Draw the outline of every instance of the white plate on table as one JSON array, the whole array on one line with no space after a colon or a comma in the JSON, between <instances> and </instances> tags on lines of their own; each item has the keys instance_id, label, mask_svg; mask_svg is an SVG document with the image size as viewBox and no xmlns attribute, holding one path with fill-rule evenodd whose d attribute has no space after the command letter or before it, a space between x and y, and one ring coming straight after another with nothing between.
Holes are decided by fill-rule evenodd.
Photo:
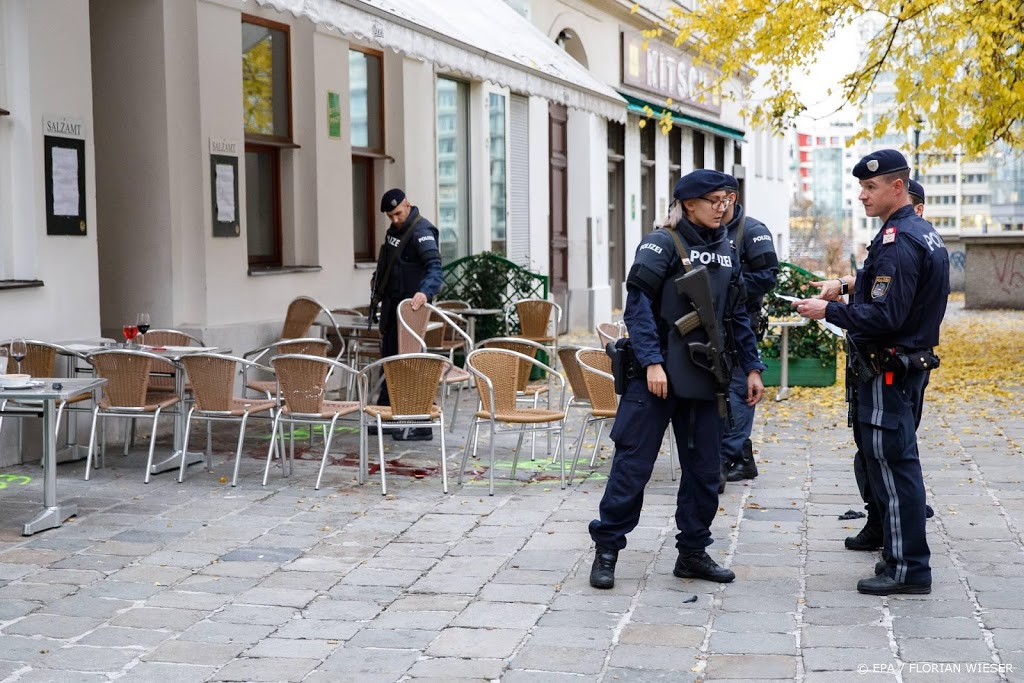
<instances>
[{"instance_id":1,"label":"white plate on table","mask_svg":"<svg viewBox=\"0 0 1024 683\"><path fill-rule=\"evenodd\" d=\"M0 391L7 390L24 390L42 387L44 383L40 381L29 381L22 384L8 384L0 385Z\"/></svg>"}]
</instances>

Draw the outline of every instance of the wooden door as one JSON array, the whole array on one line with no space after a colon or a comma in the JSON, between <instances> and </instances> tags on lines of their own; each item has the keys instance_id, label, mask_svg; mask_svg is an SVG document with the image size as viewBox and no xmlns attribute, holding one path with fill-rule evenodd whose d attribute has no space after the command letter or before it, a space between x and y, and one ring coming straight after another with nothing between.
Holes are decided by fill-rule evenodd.
<instances>
[{"instance_id":1,"label":"wooden door","mask_svg":"<svg viewBox=\"0 0 1024 683\"><path fill-rule=\"evenodd\" d=\"M567 213L567 108L562 104L550 103L549 108L550 182L549 189L550 215L549 222L551 291L556 302L566 311L568 284L568 236ZM567 327L567 320L563 317L563 327Z\"/></svg>"}]
</instances>

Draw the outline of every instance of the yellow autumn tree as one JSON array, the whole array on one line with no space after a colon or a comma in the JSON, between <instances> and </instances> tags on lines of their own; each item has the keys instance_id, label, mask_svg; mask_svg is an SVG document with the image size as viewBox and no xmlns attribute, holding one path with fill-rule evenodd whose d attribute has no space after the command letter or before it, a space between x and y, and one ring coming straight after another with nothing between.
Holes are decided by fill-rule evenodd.
<instances>
[{"instance_id":1,"label":"yellow autumn tree","mask_svg":"<svg viewBox=\"0 0 1024 683\"><path fill-rule=\"evenodd\" d=\"M950 152L959 146L967 154L980 153L999 141L1015 147L1024 147L1024 70L1019 59L1024 41L1024 4L1019 0L722 0L699 3L696 11L671 8L666 28L676 33L676 45L687 44L702 62L719 68L719 86L754 74L767 88L764 99L744 101L744 111L753 124L783 129L807 107L792 84L794 75L808 72L818 59L827 59L826 46L836 31L851 25L864 26L863 17L875 28L862 37L860 60L852 72L837 75L832 89L840 94L844 103L858 104L864 101L880 77L893 78L895 97L891 111L874 121L872 129L859 132L861 138L925 127L931 133L921 145L921 151Z\"/></svg>"}]
</instances>

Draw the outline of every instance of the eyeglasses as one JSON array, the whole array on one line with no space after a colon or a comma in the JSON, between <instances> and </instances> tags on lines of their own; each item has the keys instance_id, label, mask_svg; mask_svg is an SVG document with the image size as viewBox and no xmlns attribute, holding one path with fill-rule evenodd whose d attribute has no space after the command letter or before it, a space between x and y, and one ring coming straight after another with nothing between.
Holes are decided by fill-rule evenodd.
<instances>
[{"instance_id":1,"label":"eyeglasses","mask_svg":"<svg viewBox=\"0 0 1024 683\"><path fill-rule=\"evenodd\" d=\"M708 202L712 208L718 210L718 209L725 210L730 206L731 200L727 197L719 199L713 199L702 196L697 197L697 198Z\"/></svg>"}]
</instances>

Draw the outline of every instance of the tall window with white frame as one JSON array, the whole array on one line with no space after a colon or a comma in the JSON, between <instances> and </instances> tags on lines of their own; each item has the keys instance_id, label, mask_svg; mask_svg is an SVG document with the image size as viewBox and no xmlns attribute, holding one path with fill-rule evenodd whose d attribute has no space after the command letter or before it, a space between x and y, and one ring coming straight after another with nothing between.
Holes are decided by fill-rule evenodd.
<instances>
[{"instance_id":1,"label":"tall window with white frame","mask_svg":"<svg viewBox=\"0 0 1024 683\"><path fill-rule=\"evenodd\" d=\"M294 148L290 111L290 57L289 26L243 14L241 27L242 49L243 111L245 140L246 196L246 230L249 267L273 267L282 265L281 170L281 149Z\"/></svg>"},{"instance_id":2,"label":"tall window with white frame","mask_svg":"<svg viewBox=\"0 0 1024 683\"><path fill-rule=\"evenodd\" d=\"M437 226L440 234L440 251L443 263L450 263L469 254L469 169L468 84L439 76L436 87L437 178L438 214Z\"/></svg>"},{"instance_id":3,"label":"tall window with white frame","mask_svg":"<svg viewBox=\"0 0 1024 683\"><path fill-rule=\"evenodd\" d=\"M507 223L507 170L506 97L499 93L489 93L490 173L491 241L491 251L503 255L508 254L506 233Z\"/></svg>"},{"instance_id":4,"label":"tall window with white frame","mask_svg":"<svg viewBox=\"0 0 1024 683\"><path fill-rule=\"evenodd\" d=\"M379 192L375 182L375 162L385 157L383 90L383 52L360 48L354 48L349 50L350 109L351 127L353 183L353 225L354 257L357 262L372 262L375 257L376 234L375 227L378 216L376 203Z\"/></svg>"}]
</instances>

